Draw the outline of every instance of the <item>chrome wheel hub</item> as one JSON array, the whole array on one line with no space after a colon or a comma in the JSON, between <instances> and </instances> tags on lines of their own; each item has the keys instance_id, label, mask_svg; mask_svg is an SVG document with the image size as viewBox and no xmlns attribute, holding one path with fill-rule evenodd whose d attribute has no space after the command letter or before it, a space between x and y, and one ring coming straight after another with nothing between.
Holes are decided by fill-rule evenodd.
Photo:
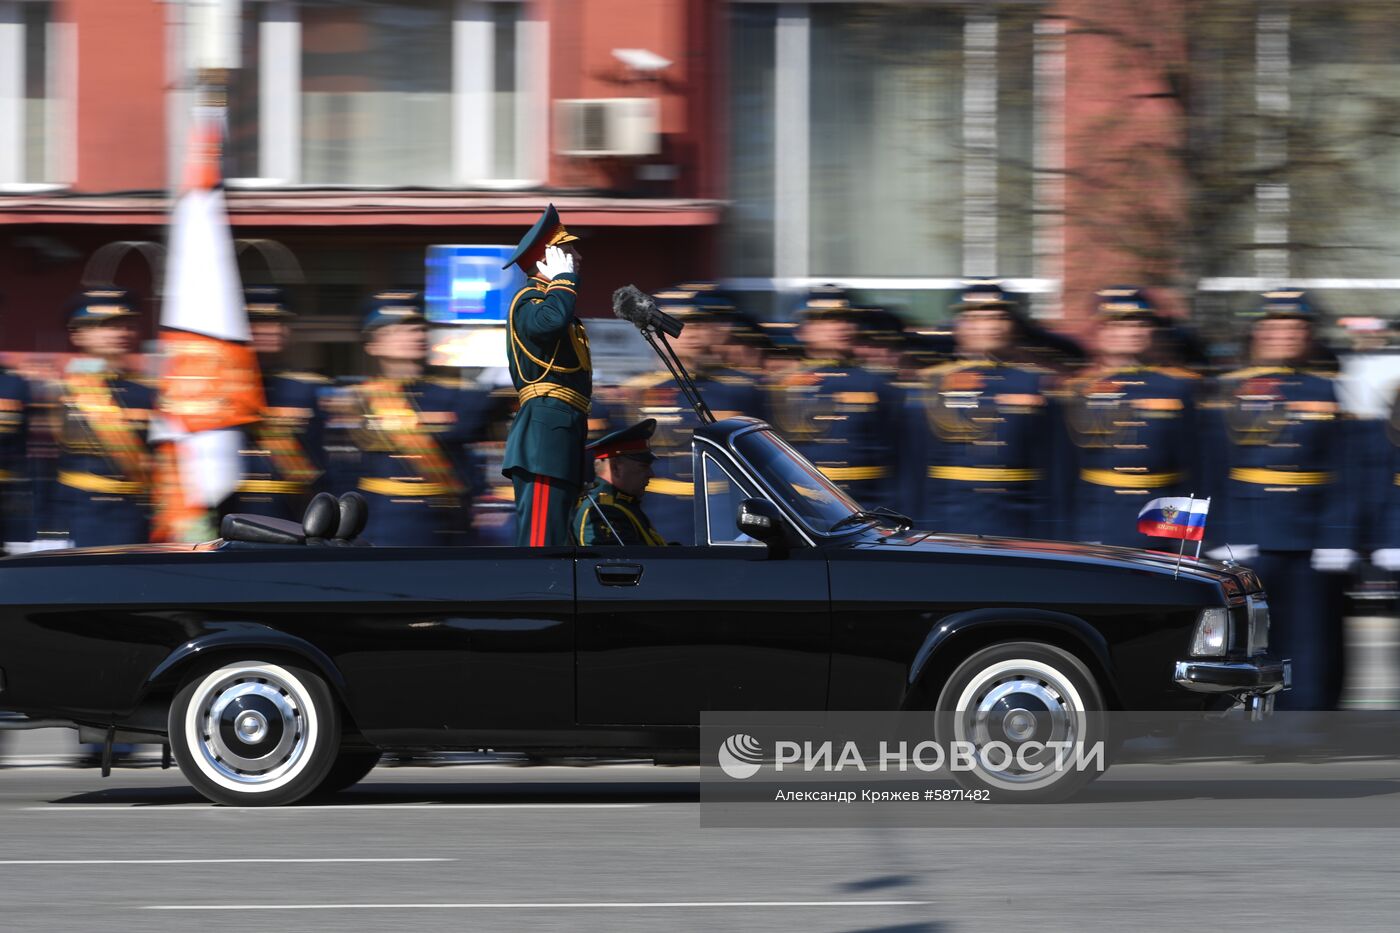
<instances>
[{"instance_id":1,"label":"chrome wheel hub","mask_svg":"<svg viewBox=\"0 0 1400 933\"><path fill-rule=\"evenodd\" d=\"M1060 672L1035 660L998 662L979 673L965 689L959 701L954 726L954 739L971 743L978 752L979 772L1008 787L1052 781L1061 773L1057 766L1073 754L1074 743L1081 741L1086 731L1085 712L1076 690Z\"/></svg>"},{"instance_id":2,"label":"chrome wheel hub","mask_svg":"<svg viewBox=\"0 0 1400 933\"><path fill-rule=\"evenodd\" d=\"M234 671L208 685L196 699L194 723L199 733L194 743L207 766L228 782L251 787L276 781L300 763L307 753L307 700L301 693L300 683L284 680L270 670L250 669Z\"/></svg>"}]
</instances>

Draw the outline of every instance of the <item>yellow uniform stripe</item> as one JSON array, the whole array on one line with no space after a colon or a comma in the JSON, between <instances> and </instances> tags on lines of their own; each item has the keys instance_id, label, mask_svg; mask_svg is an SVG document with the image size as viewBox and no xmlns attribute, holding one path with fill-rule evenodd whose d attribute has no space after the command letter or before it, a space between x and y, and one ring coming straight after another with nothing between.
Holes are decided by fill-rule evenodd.
<instances>
[{"instance_id":1,"label":"yellow uniform stripe","mask_svg":"<svg viewBox=\"0 0 1400 933\"><path fill-rule=\"evenodd\" d=\"M692 497L694 493L694 483L656 477L651 477L645 490L649 493L654 493L662 495L684 497Z\"/></svg>"},{"instance_id":2,"label":"yellow uniform stripe","mask_svg":"<svg viewBox=\"0 0 1400 933\"><path fill-rule=\"evenodd\" d=\"M886 477L889 471L886 467L876 466L874 467L819 467L820 472L829 479L835 482L880 479Z\"/></svg>"},{"instance_id":3,"label":"yellow uniform stripe","mask_svg":"<svg viewBox=\"0 0 1400 933\"><path fill-rule=\"evenodd\" d=\"M1278 470L1261 468L1231 468L1229 475L1230 479L1256 485L1279 486L1305 486L1330 484L1334 478L1332 472L1310 472Z\"/></svg>"},{"instance_id":4,"label":"yellow uniform stripe","mask_svg":"<svg viewBox=\"0 0 1400 933\"><path fill-rule=\"evenodd\" d=\"M360 490L380 495L420 497L444 495L450 492L449 488L444 484L418 481L367 477L359 480L358 486Z\"/></svg>"},{"instance_id":5,"label":"yellow uniform stripe","mask_svg":"<svg viewBox=\"0 0 1400 933\"><path fill-rule=\"evenodd\" d=\"M1080 471L1080 478L1090 484L1108 487L1145 489L1165 487L1181 482L1184 478L1184 474L1179 472L1157 473L1129 473L1103 469L1085 469Z\"/></svg>"},{"instance_id":6,"label":"yellow uniform stripe","mask_svg":"<svg viewBox=\"0 0 1400 933\"><path fill-rule=\"evenodd\" d=\"M988 467L929 466L927 474L930 478L967 482L1030 482L1040 478L1041 471L1036 469Z\"/></svg>"},{"instance_id":7,"label":"yellow uniform stripe","mask_svg":"<svg viewBox=\"0 0 1400 933\"><path fill-rule=\"evenodd\" d=\"M59 471L58 480L62 485L85 491L113 495L132 495L141 493L144 489L138 482L113 479L88 472L70 471Z\"/></svg>"},{"instance_id":8,"label":"yellow uniform stripe","mask_svg":"<svg viewBox=\"0 0 1400 933\"><path fill-rule=\"evenodd\" d=\"M266 480L252 479L244 479L238 486L237 491L241 493L276 494L294 494L302 492L305 488L305 484L289 481Z\"/></svg>"},{"instance_id":9,"label":"yellow uniform stripe","mask_svg":"<svg viewBox=\"0 0 1400 933\"><path fill-rule=\"evenodd\" d=\"M548 397L558 399L586 414L591 406L591 400L576 391L560 385L548 383L539 382L528 385L518 392L518 399L522 405L527 401L534 398Z\"/></svg>"}]
</instances>

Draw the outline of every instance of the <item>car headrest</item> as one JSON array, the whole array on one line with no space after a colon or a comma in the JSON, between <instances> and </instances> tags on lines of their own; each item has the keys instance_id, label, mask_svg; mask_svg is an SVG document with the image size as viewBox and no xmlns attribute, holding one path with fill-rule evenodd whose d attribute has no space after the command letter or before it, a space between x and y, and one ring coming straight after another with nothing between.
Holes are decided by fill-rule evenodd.
<instances>
[{"instance_id":1,"label":"car headrest","mask_svg":"<svg viewBox=\"0 0 1400 933\"><path fill-rule=\"evenodd\" d=\"M368 504L365 498L357 492L352 491L342 494L338 501L339 523L334 536L339 541L350 541L358 537L365 527L368 519Z\"/></svg>"},{"instance_id":2,"label":"car headrest","mask_svg":"<svg viewBox=\"0 0 1400 933\"><path fill-rule=\"evenodd\" d=\"M292 521L260 515L235 513L226 515L221 519L220 534L224 540L260 544L305 545L305 535L302 526Z\"/></svg>"},{"instance_id":3,"label":"car headrest","mask_svg":"<svg viewBox=\"0 0 1400 933\"><path fill-rule=\"evenodd\" d=\"M302 523L303 532L307 538L326 538L336 531L340 521L339 506L334 496L322 491L312 498L305 511Z\"/></svg>"}]
</instances>

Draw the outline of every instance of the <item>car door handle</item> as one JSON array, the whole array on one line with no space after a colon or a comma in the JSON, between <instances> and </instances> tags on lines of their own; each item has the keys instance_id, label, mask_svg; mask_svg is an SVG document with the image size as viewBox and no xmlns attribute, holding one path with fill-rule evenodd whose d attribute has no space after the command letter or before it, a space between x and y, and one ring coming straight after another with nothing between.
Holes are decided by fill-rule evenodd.
<instances>
[{"instance_id":1,"label":"car door handle","mask_svg":"<svg viewBox=\"0 0 1400 933\"><path fill-rule=\"evenodd\" d=\"M600 584L607 586L634 586L638 584L644 567L637 564L619 564L600 564L596 566L595 571Z\"/></svg>"}]
</instances>

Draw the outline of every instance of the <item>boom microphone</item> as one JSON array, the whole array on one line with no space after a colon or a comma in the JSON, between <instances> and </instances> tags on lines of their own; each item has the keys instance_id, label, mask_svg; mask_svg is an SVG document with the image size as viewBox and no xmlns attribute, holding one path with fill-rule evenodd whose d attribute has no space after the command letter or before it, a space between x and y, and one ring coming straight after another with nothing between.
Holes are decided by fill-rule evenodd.
<instances>
[{"instance_id":1,"label":"boom microphone","mask_svg":"<svg viewBox=\"0 0 1400 933\"><path fill-rule=\"evenodd\" d=\"M682 331L684 326L682 322L660 310L651 297L633 285L629 284L616 290L613 296L613 309L616 316L631 323L641 331L649 328L661 331L671 337L677 337Z\"/></svg>"}]
</instances>

